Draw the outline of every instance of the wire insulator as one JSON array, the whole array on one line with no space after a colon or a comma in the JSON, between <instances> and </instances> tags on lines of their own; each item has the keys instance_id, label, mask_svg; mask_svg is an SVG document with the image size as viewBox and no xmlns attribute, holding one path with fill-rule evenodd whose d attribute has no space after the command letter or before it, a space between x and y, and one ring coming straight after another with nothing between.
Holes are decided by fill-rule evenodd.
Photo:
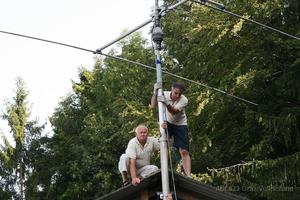
<instances>
[{"instance_id":1,"label":"wire insulator","mask_svg":"<svg viewBox=\"0 0 300 200\"><path fill-rule=\"evenodd\" d=\"M161 28L159 27L154 27L153 30L152 34L152 38L153 42L155 42L158 46L159 51L161 48L161 44L163 40L163 33Z\"/></svg>"}]
</instances>

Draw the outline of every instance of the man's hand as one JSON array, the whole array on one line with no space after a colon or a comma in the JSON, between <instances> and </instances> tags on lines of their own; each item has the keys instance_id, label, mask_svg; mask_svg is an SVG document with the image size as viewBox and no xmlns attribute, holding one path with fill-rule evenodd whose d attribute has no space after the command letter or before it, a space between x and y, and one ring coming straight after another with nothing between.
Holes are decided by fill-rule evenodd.
<instances>
[{"instance_id":1,"label":"man's hand","mask_svg":"<svg viewBox=\"0 0 300 200\"><path fill-rule=\"evenodd\" d=\"M167 107L169 104L169 103L166 98L162 95L163 96L157 96L157 101L162 103L166 105Z\"/></svg>"},{"instance_id":2,"label":"man's hand","mask_svg":"<svg viewBox=\"0 0 300 200\"><path fill-rule=\"evenodd\" d=\"M163 129L167 129L167 122L163 122L165 123L161 124L161 126Z\"/></svg>"},{"instance_id":3,"label":"man's hand","mask_svg":"<svg viewBox=\"0 0 300 200\"><path fill-rule=\"evenodd\" d=\"M140 179L139 177L134 177L136 178L132 178L132 185L136 186L137 185L139 184L141 180Z\"/></svg>"},{"instance_id":4,"label":"man's hand","mask_svg":"<svg viewBox=\"0 0 300 200\"><path fill-rule=\"evenodd\" d=\"M158 95L158 90L162 88L162 84L163 83L159 82L154 84L153 95L156 96Z\"/></svg>"},{"instance_id":5,"label":"man's hand","mask_svg":"<svg viewBox=\"0 0 300 200\"><path fill-rule=\"evenodd\" d=\"M173 200L172 194L170 192L167 196L167 200Z\"/></svg>"}]
</instances>

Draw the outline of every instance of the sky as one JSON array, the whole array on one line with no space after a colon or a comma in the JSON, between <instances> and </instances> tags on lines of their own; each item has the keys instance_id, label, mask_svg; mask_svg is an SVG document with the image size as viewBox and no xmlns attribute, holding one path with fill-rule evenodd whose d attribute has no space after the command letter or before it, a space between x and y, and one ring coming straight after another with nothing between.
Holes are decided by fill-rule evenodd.
<instances>
[{"instance_id":1,"label":"sky","mask_svg":"<svg viewBox=\"0 0 300 200\"><path fill-rule=\"evenodd\" d=\"M1 2L0 11L0 30L42 38L81 47L86 49L95 50L119 37L125 29L132 29L150 19L155 0L62 0L7 0ZM16 78L20 77L25 81L26 88L29 93L28 99L31 113L31 119L37 118L41 124L48 121L48 117L52 115L59 102L63 97L72 92L72 87L71 80L78 81L78 68L83 67L92 70L95 60L95 55L91 53L70 48L34 40L32 40L0 33L0 110L1 115L5 109L4 101L11 101L14 96L16 87ZM7 136L11 142L11 135L6 121L0 120L0 134ZM149 40L151 35L147 35L150 29L151 24L140 29ZM48 123L47 131L51 132Z\"/></svg>"}]
</instances>

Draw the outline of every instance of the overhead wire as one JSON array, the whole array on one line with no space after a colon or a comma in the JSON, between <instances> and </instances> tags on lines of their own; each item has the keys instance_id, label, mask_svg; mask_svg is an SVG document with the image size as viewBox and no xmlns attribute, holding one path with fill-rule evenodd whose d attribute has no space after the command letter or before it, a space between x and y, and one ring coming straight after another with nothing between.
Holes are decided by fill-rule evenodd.
<instances>
[{"instance_id":1,"label":"overhead wire","mask_svg":"<svg viewBox=\"0 0 300 200\"><path fill-rule=\"evenodd\" d=\"M186 78L169 72L164 70L162 70L163 73L179 79L187 81L214 91L218 92L224 95L229 96L231 97L239 100L250 104L256 106L258 106L258 104L254 102L248 100L232 94L226 92L220 89L213 87L210 86L203 83ZM120 57L107 54L101 53L100 54L102 55L116 59L117 59L128 62L134 64L144 67L148 68L149 69L156 70L156 68L143 64Z\"/></svg>"},{"instance_id":2,"label":"overhead wire","mask_svg":"<svg viewBox=\"0 0 300 200\"><path fill-rule=\"evenodd\" d=\"M100 51L96 51L76 46L64 43L58 42L52 40L44 39L27 35L10 32L4 31L0 31L0 33L2 33L16 36L30 39L37 40L45 42L63 46L72 48L88 52L95 54L103 55L104 56L134 64L138 66L141 66L152 70L156 70L156 68L134 61L124 58L107 54L104 53ZM232 94L226 92L220 89L213 87L210 86L203 83L186 78L169 72L164 70L162 70L163 73L179 79L187 81L206 88L211 90L222 94L239 100L255 106L258 106L258 104L248 100Z\"/></svg>"},{"instance_id":3,"label":"overhead wire","mask_svg":"<svg viewBox=\"0 0 300 200\"><path fill-rule=\"evenodd\" d=\"M225 9L226 8L222 6L220 7L213 6L208 3L204 0L192 0L195 2L205 6L221 12L234 16L238 18L240 18L251 23L261 26L265 28L273 31L284 35L289 37L300 41L300 37L295 36L285 32L272 27L254 20L248 18L241 15L237 14Z\"/></svg>"},{"instance_id":4,"label":"overhead wire","mask_svg":"<svg viewBox=\"0 0 300 200\"><path fill-rule=\"evenodd\" d=\"M93 53L95 54L97 52L89 49L88 49L72 45L71 45L64 43L54 41L40 38L26 35L22 34L15 33L11 32L3 31L0 30L0 33L16 36L30 39L37 40L49 43L53 43L54 44L68 47L73 48L80 50L81 50Z\"/></svg>"},{"instance_id":5,"label":"overhead wire","mask_svg":"<svg viewBox=\"0 0 300 200\"><path fill-rule=\"evenodd\" d=\"M21 34L5 31L1 31L0 29L0 33L2 33L30 39L37 40L54 44L68 47L89 52L95 54L99 54L104 56L113 58L121 60L137 65L156 70L156 68L133 61L123 58L110 55L102 53L101 50L104 48L97 49L96 51L76 46L50 40L40 38ZM214 4L217 5L221 5L221 7L218 7L210 5L206 2L214 3L216 3L212 1L198 0L194 0L194 2L200 3L200 4L211 8L228 14L242 19L261 26L271 30L287 36L293 38L297 40L300 40L300 38L279 30L269 26L253 20L247 18L229 11L225 9L225 7L221 4ZM163 71L163 73L167 74L174 77L205 87L209 89L231 97L250 104L256 106L258 106L258 104L253 102L237 96L226 92L217 88L212 87L202 83L188 79L178 75L176 75L166 71ZM145 23L149 24L150 20L146 22ZM186 1L181 2L182 3Z\"/></svg>"}]
</instances>

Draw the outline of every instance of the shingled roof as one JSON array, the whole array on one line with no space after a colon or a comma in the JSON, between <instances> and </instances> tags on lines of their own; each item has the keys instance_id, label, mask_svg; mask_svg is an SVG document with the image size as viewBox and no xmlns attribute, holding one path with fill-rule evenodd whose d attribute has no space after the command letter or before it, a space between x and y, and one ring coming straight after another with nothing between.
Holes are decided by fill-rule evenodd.
<instances>
[{"instance_id":1,"label":"shingled roof","mask_svg":"<svg viewBox=\"0 0 300 200\"><path fill-rule=\"evenodd\" d=\"M174 173L174 179L177 197L178 200L250 200L246 197L237 195L229 192L221 191L214 187L200 182L188 177L182 175L178 173ZM140 184L136 186L131 185L131 184L96 199L97 200L154 200L159 199L158 194L162 191L161 182L161 174L159 170L158 172L142 180ZM173 190L172 186L171 173L170 176L170 190Z\"/></svg>"}]
</instances>

